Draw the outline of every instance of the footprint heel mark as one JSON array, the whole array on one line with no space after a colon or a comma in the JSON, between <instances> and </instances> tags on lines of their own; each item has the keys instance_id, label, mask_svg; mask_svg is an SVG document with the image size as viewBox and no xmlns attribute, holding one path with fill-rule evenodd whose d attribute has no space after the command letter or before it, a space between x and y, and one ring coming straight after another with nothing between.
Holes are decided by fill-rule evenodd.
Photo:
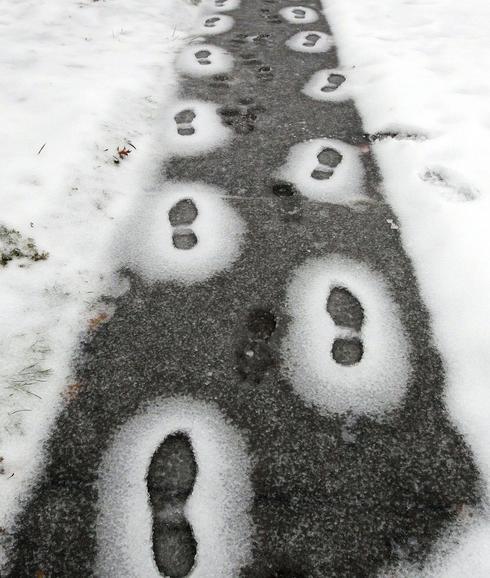
<instances>
[{"instance_id":1,"label":"footprint heel mark","mask_svg":"<svg viewBox=\"0 0 490 578\"><path fill-rule=\"evenodd\" d=\"M328 180L333 176L335 169L342 161L342 155L336 150L330 147L326 147L317 156L319 165L314 170L311 174L311 177L317 180Z\"/></svg>"},{"instance_id":2,"label":"footprint heel mark","mask_svg":"<svg viewBox=\"0 0 490 578\"><path fill-rule=\"evenodd\" d=\"M337 286L332 288L328 298L326 307L327 311L334 322L339 328L346 330L351 335L343 337L337 337L333 343L331 353L334 360L339 364L348 366L357 364L361 361L364 351L360 334L364 320L364 310L358 299L344 287Z\"/></svg>"},{"instance_id":3,"label":"footprint heel mark","mask_svg":"<svg viewBox=\"0 0 490 578\"><path fill-rule=\"evenodd\" d=\"M154 558L159 571L164 576L171 578L183 578L190 573L195 563L197 544L191 527L185 518L184 509L186 503L193 490L198 470L191 442L187 435L181 432L177 432L166 437L153 455L147 474L147 485L150 502L153 514L153 530L152 534Z\"/></svg>"},{"instance_id":4,"label":"footprint heel mark","mask_svg":"<svg viewBox=\"0 0 490 578\"><path fill-rule=\"evenodd\" d=\"M244 381L250 381L256 384L260 383L265 375L274 365L276 361L274 353L270 346L269 342L275 332L277 325L277 319L273 312L268 309L263 308L259 308L250 312L246 324L247 337L241 343L237 352L237 370Z\"/></svg>"},{"instance_id":5,"label":"footprint heel mark","mask_svg":"<svg viewBox=\"0 0 490 578\"><path fill-rule=\"evenodd\" d=\"M196 206L192 199L180 199L170 210L168 214L170 224L174 229L172 235L172 239L174 247L180 250L189 250L197 246L198 240L196 235L190 226L196 219L198 215L198 211Z\"/></svg>"},{"instance_id":6,"label":"footprint heel mark","mask_svg":"<svg viewBox=\"0 0 490 578\"><path fill-rule=\"evenodd\" d=\"M327 84L319 89L325 93L332 92L338 89L345 81L346 77L341 74L337 73L331 73L328 77Z\"/></svg>"},{"instance_id":7,"label":"footprint heel mark","mask_svg":"<svg viewBox=\"0 0 490 578\"><path fill-rule=\"evenodd\" d=\"M177 113L174 117L174 119L177 125L177 131L179 135L184 136L189 136L195 134L195 130L192 123L196 116L195 112L191 109L186 109Z\"/></svg>"}]
</instances>

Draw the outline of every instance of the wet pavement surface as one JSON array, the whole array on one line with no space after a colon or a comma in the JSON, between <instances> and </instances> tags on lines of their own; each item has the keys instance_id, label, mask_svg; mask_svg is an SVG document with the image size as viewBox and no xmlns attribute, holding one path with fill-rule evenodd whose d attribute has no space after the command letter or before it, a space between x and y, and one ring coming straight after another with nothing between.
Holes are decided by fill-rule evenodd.
<instances>
[{"instance_id":1,"label":"wet pavement surface","mask_svg":"<svg viewBox=\"0 0 490 578\"><path fill-rule=\"evenodd\" d=\"M228 192L227 202L240 216L248 229L239 255L229 267L200 282L147 281L132 270L122 272L130 281L130 290L115 300L115 315L84 341L76 362L79 390L58 418L47 446L45 469L19 521L10 576L94 576L97 547L97 485L101 461L114 433L151 400L186 397L212 404L245 439L252 464L251 479L254 497L250 510L253 528L251 561L236 574L242 578L305 577L375 577L379 569L402 558L421 561L439 535L465 506L479 503L479 479L469 448L450 422L443 405L444 375L442 361L432 342L429 316L420 298L412 266L402 246L399 231L388 223L396 219L380 194L380 177L354 103L312 100L301 90L318 70L339 68L335 46L323 53L293 51L285 43L298 32L308 30L331 33L316 1L304 5L319 12L320 19L310 24L288 23L277 11L292 4L277 0L252 0L227 13L235 20L230 31L210 37L205 42L223 48L235 58L230 73L182 78L181 97L219 103L222 122L236 132L232 142L207 154L172 158L162 166L161 181L202 182ZM322 412L299 396L284 371L281 346L291 320L285 301L292 274L306 261L335 254L362 263L382 276L397 307L409 343L411 371L403 401L384 419ZM152 552L161 575L187 576L195 563L196 537L181 510L198 474L190 441L180 432L162 441L147 471L149 500L156 515ZM319 138L335 139L357 147L365 174L363 190L370 202L351 206L313 201L273 175L296 143ZM359 332L363 322L362 301L341 287L325 295L325 309L338 324ZM199 240L191 228L199 209L187 198L169 214L177 250L192 251ZM324 351L345 366L362 364L362 343L351 337ZM317 178L328 180L342 161L335 150L322 152L323 173ZM195 116L184 109L175 121L183 138L192 134ZM343 82L337 72L325 79L333 93ZM210 58L204 49L196 58Z\"/></svg>"}]
</instances>

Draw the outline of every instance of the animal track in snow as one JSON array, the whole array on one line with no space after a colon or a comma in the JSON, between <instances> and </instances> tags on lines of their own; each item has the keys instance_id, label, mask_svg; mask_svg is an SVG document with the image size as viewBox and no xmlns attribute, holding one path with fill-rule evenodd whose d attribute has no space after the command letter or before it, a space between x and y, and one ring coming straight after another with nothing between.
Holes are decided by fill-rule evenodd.
<instances>
[{"instance_id":1,"label":"animal track in snow","mask_svg":"<svg viewBox=\"0 0 490 578\"><path fill-rule=\"evenodd\" d=\"M230 54L220 47L208 44L197 44L195 45L190 45L183 49L176 59L176 66L179 71L186 75L198 77L227 73L231 71L233 67L233 58Z\"/></svg>"},{"instance_id":2,"label":"animal track in snow","mask_svg":"<svg viewBox=\"0 0 490 578\"><path fill-rule=\"evenodd\" d=\"M234 23L234 19L230 16L222 14L215 14L206 16L203 21L201 27L201 32L206 35L216 35L227 32L233 28Z\"/></svg>"},{"instance_id":3,"label":"animal track in snow","mask_svg":"<svg viewBox=\"0 0 490 578\"><path fill-rule=\"evenodd\" d=\"M174 230L172 236L173 246L180 250L189 250L197 246L198 240L194 232L189 226L196 220L198 213L197 209L192 199L181 199L171 208L168 214L170 223Z\"/></svg>"},{"instance_id":4,"label":"animal track in snow","mask_svg":"<svg viewBox=\"0 0 490 578\"><path fill-rule=\"evenodd\" d=\"M212 150L218 147L223 146L233 137L232 131L223 126L217 113L218 105L213 103L194 100L178 101L168 111L168 126L165 131L165 144L169 152L181 156L191 156Z\"/></svg>"},{"instance_id":5,"label":"animal track in snow","mask_svg":"<svg viewBox=\"0 0 490 578\"><path fill-rule=\"evenodd\" d=\"M323 32L317 31L305 31L298 33L286 41L286 45L293 50L308 53L319 53L326 52L332 48L333 44L333 40L331 36Z\"/></svg>"},{"instance_id":6,"label":"animal track in snow","mask_svg":"<svg viewBox=\"0 0 490 578\"><path fill-rule=\"evenodd\" d=\"M402 327L398 310L382 277L363 263L335 255L325 259L311 259L296 271L288 291L287 304L291 321L281 349L284 368L296 391L305 401L318 407L321 412L350 412L373 415L393 409L399 404L405 392L410 369L408 341Z\"/></svg>"},{"instance_id":7,"label":"animal track in snow","mask_svg":"<svg viewBox=\"0 0 490 578\"><path fill-rule=\"evenodd\" d=\"M280 10L279 13L287 22L295 24L308 24L313 23L317 21L319 17L317 12L313 9L308 7L302 6L291 6Z\"/></svg>"},{"instance_id":8,"label":"animal track in snow","mask_svg":"<svg viewBox=\"0 0 490 578\"><path fill-rule=\"evenodd\" d=\"M231 266L239 254L245 230L245 225L237 212L227 204L225 192L201 183L165 183L162 190L154 191L141 200L143 218L130 223L130 232L121 251L121 260L150 281L171 280L187 283L201 281Z\"/></svg>"},{"instance_id":9,"label":"animal track in snow","mask_svg":"<svg viewBox=\"0 0 490 578\"><path fill-rule=\"evenodd\" d=\"M342 101L350 98L349 87L345 71L341 69L326 69L315 73L302 90L303 93L316 100L323 101Z\"/></svg>"},{"instance_id":10,"label":"animal track in snow","mask_svg":"<svg viewBox=\"0 0 490 578\"><path fill-rule=\"evenodd\" d=\"M145 406L117 431L102 459L99 471L98 486L96 576L128 576L151 578L191 576L195 578L227 578L240 575L240 569L252 562L252 523L248 512L254 497L250 478L251 468L246 445L242 437L212 405L184 397L157 399Z\"/></svg>"},{"instance_id":11,"label":"animal track in snow","mask_svg":"<svg viewBox=\"0 0 490 578\"><path fill-rule=\"evenodd\" d=\"M197 547L194 534L185 514L185 506L194 486L197 475L197 467L191 442L186 434L178 432L168 435L152 456L147 475L147 487L153 516L153 550L156 564L161 574L170 578L182 578L189 574L195 562Z\"/></svg>"},{"instance_id":12,"label":"animal track in snow","mask_svg":"<svg viewBox=\"0 0 490 578\"><path fill-rule=\"evenodd\" d=\"M313 200L341 204L350 204L365 198L363 191L363 168L356 148L336 140L328 139L316 139L292 146L285 164L278 170L275 176L280 180L294 184L300 193Z\"/></svg>"}]
</instances>

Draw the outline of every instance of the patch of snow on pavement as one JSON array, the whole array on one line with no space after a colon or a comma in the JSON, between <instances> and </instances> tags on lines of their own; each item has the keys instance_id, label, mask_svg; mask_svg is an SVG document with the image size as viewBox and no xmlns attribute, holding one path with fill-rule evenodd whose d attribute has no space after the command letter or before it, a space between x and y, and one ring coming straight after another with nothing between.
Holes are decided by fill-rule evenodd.
<instances>
[{"instance_id":1,"label":"patch of snow on pavement","mask_svg":"<svg viewBox=\"0 0 490 578\"><path fill-rule=\"evenodd\" d=\"M469 4L445 0L395 0L388 5L378 0L323 0L324 6L337 41L341 65L348 70L353 94L369 133L396 131L428 135L424 141L387 138L372 145L384 178L385 194L400 222L404 246L413 261L423 297L431 313L435 340L445 361L447 373L446 395L447 407L457 427L466 436L484 478L488 499L490 486L490 330L490 266L487 254L490 243L490 164L487 158L490 139L490 93L488 25L490 21L490 6L486 0L475 0ZM460 541L460 548L449 561L442 561L439 570L431 570L433 576L488 576L490 556L483 551L483 533L490 542L490 525L483 519L481 527ZM458 552L463 556L459 561L459 570L449 571L445 564L455 564Z\"/></svg>"},{"instance_id":2,"label":"patch of snow on pavement","mask_svg":"<svg viewBox=\"0 0 490 578\"><path fill-rule=\"evenodd\" d=\"M70 362L80 334L94 328L110 316L110 310L96 299L102 294L117 291L107 248L133 199L151 178L149 167L158 167L163 138L156 132L168 98L174 98L175 80L171 65L197 10L181 0L133 0L94 2L88 0L42 3L31 0L18 0L3 5L0 17L0 116L0 139L4 146L1 169L2 227L1 250L8 246L12 260L0 268L1 283L0 344L0 528L7 528L18 505L16 499L34 475L42 457L41 444L59 407L76 393L76 384L71 383Z\"/></svg>"},{"instance_id":3,"label":"patch of snow on pavement","mask_svg":"<svg viewBox=\"0 0 490 578\"><path fill-rule=\"evenodd\" d=\"M185 433L190 439L198 468L196 481L185 508L186 517L196 537L197 547L196 563L190 575L194 578L231 578L238 575L240 568L250 562L252 545L252 523L249 512L253 497L250 476L250 465L246 446L241 437L212 406L194 400L177 398L157 400L123 426L114 438L102 463L99 485L99 513L97 525L98 556L96 574L102 578L117 576L156 578L161 576L156 566L152 550L152 513L148 497L147 475L152 456L167 436L177 432Z\"/></svg>"}]
</instances>

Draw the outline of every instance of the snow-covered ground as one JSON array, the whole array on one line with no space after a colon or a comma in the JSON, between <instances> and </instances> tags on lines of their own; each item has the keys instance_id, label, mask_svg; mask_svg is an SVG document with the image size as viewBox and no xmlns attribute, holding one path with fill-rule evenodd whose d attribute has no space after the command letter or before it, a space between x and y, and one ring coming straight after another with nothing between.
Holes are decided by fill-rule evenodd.
<instances>
[{"instance_id":1,"label":"snow-covered ground","mask_svg":"<svg viewBox=\"0 0 490 578\"><path fill-rule=\"evenodd\" d=\"M487 157L490 138L490 44L488 37L490 6L486 0L473 0L470 4L453 0L392 0L388 3L377 0L322 0L336 39L341 65L347 70L352 93L363 118L365 130L371 134L389 132L409 134L412 138L388 138L375 142L374 150L384 178L385 196L400 221L404 246L413 261L423 297L429 309L435 338L447 365L447 407L456 425L465 435L483 475L488 496L490 487L490 263L486 255L490 242L490 164ZM469 576L482 578L490 576L490 524L483 516L440 567L436 561L429 574L443 578Z\"/></svg>"},{"instance_id":2,"label":"snow-covered ground","mask_svg":"<svg viewBox=\"0 0 490 578\"><path fill-rule=\"evenodd\" d=\"M172 63L194 19L194 6L183 0L69 0L49 2L18 0L2 3L0 17L0 141L3 145L0 173L1 214L0 219L0 251L7 264L0 269L0 529L6 526L15 506L14 500L39 465L40 445L63 399L77 393L70 374L70 360L81 332L92 330L111 313L98 299L102 293L115 292L110 246L114 235L136 197L160 166L162 140L160 119L177 86Z\"/></svg>"},{"instance_id":3,"label":"snow-covered ground","mask_svg":"<svg viewBox=\"0 0 490 578\"><path fill-rule=\"evenodd\" d=\"M171 64L194 20L194 8L183 0L67 0L49 3L30 0L18 0L2 4L0 19L0 138L4 147L0 169L0 252L12 260L0 268L0 527L5 527L16 505L14 500L39 464L40 444L64 398L77 394L70 373L70 359L81 332L94 328L110 314L99 295L115 291L110 244L137 196L150 183L161 159L163 115L177 84ZM490 269L484 252L490 241L490 166L485 157L490 135L490 94L488 26L490 7L485 0L473 0L470 6L455 0L323 0L350 86L369 133L402 133L413 137L378 140L373 146L383 173L386 197L400 220L404 245L413 261L424 298L431 313L434 335L447 366L447 406L458 428L466 435L490 491L490 393L487 382L490 371L490 333L486 327L490 311ZM490 527L482 516L442 562L437 558L426 574L441 578L490 576L490 556L486 554ZM421 576L409 569L406 575Z\"/></svg>"}]
</instances>

